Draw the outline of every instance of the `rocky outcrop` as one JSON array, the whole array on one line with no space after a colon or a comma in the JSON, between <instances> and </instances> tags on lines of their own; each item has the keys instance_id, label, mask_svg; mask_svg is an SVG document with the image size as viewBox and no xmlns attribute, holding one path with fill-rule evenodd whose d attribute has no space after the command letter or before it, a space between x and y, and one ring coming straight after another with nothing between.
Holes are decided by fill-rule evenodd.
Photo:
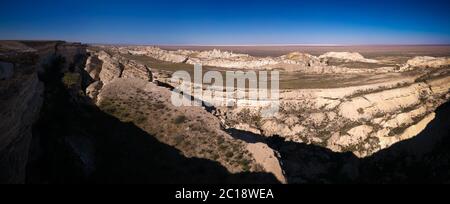
<instances>
[{"instance_id":1,"label":"rocky outcrop","mask_svg":"<svg viewBox=\"0 0 450 204\"><path fill-rule=\"evenodd\" d=\"M163 50L157 47L148 46L139 46L135 47L103 47L103 49L112 49L112 50L123 54L142 55L147 55L152 56L156 59L175 63L180 63L185 62L190 54L195 53L193 52L184 50L174 51L169 51Z\"/></svg>"},{"instance_id":2,"label":"rocky outcrop","mask_svg":"<svg viewBox=\"0 0 450 204\"><path fill-rule=\"evenodd\" d=\"M358 62L373 63L378 63L378 61L377 60L369 59L366 58L359 53L355 52L328 52L318 57L321 59L327 60L331 58L337 59L349 62L354 61Z\"/></svg>"},{"instance_id":3,"label":"rocky outcrop","mask_svg":"<svg viewBox=\"0 0 450 204\"><path fill-rule=\"evenodd\" d=\"M82 46L62 42L0 41L0 58L1 64L0 73L1 77L0 82L0 106L4 108L0 108L0 183L21 183L25 182L25 172L28 159L29 149L32 138L32 126L39 116L39 112L43 101L42 95L44 90L43 84L38 77L38 72L44 71L50 59L54 59L54 56L64 56L66 68L76 68L75 63L78 54L82 54Z\"/></svg>"},{"instance_id":4,"label":"rocky outcrop","mask_svg":"<svg viewBox=\"0 0 450 204\"><path fill-rule=\"evenodd\" d=\"M99 95L101 88L102 90L103 84L101 81L96 81L92 83L86 88L86 95L94 101L97 101L97 96Z\"/></svg>"},{"instance_id":5,"label":"rocky outcrop","mask_svg":"<svg viewBox=\"0 0 450 204\"><path fill-rule=\"evenodd\" d=\"M105 85L109 83L113 80L122 76L122 73L124 68L123 64L121 64L117 58L115 58L107 53L103 51L101 51L98 55L98 59L102 61L102 65L100 70L96 70L99 74L98 80L99 80ZM87 64L87 66L92 66L89 64Z\"/></svg>"},{"instance_id":6,"label":"rocky outcrop","mask_svg":"<svg viewBox=\"0 0 450 204\"><path fill-rule=\"evenodd\" d=\"M214 49L210 51L202 51L195 55L195 57L208 59L213 58L234 58L243 57L247 57L250 55L244 54L237 54L232 52L217 50L219 49Z\"/></svg>"},{"instance_id":7,"label":"rocky outcrop","mask_svg":"<svg viewBox=\"0 0 450 204\"><path fill-rule=\"evenodd\" d=\"M138 63L134 61L131 60L124 63L124 67L121 78L135 78L140 79L150 82L154 81L153 80L153 75L150 69L150 68L145 65Z\"/></svg>"},{"instance_id":8,"label":"rocky outcrop","mask_svg":"<svg viewBox=\"0 0 450 204\"><path fill-rule=\"evenodd\" d=\"M102 50L100 51L96 51L90 50L88 58L84 69L89 75L93 82L87 87L86 91L87 95L91 97L95 101L97 96L100 92L103 86L111 83L114 79L121 78L132 78L141 79L147 81L153 81L153 76L151 70L145 65L136 62L132 60L125 59L118 54L110 54Z\"/></svg>"},{"instance_id":9,"label":"rocky outcrop","mask_svg":"<svg viewBox=\"0 0 450 204\"><path fill-rule=\"evenodd\" d=\"M154 47L137 46L127 47L114 47L102 47L102 49L106 49L114 53L126 54L143 56L147 56L158 60L175 63L200 64L207 66L226 68L265 70L282 69L289 72L301 72L310 74L333 73L354 73L377 72L381 73L394 71L394 67L380 67L380 69L369 69L359 68L357 69L344 67L330 66L326 65L326 60L332 58L337 58L346 61L356 61L368 63L377 63L377 60L366 59L358 53L349 53L345 52L339 53L328 53L319 57L304 53L294 52L278 57L256 57L245 54L238 54L230 52L217 50L205 51L200 52L188 50L169 51Z\"/></svg>"},{"instance_id":10,"label":"rocky outcrop","mask_svg":"<svg viewBox=\"0 0 450 204\"><path fill-rule=\"evenodd\" d=\"M263 135L268 137L275 136L280 136L290 141L317 145L325 147L337 152L343 152L350 151L359 157L366 157L382 149L387 148L400 141L411 138L420 133L433 118L433 113L437 107L449 100L450 96L450 75L440 75L439 77L429 78L423 81L410 84L395 83L391 85L385 83L366 86L348 88L282 91L280 95L281 99L280 110L275 116L267 118L261 117L262 106L229 108L223 107L221 111L216 111L226 126Z\"/></svg>"},{"instance_id":11,"label":"rocky outcrop","mask_svg":"<svg viewBox=\"0 0 450 204\"><path fill-rule=\"evenodd\" d=\"M450 66L450 58L444 57L435 57L423 56L419 56L409 60L405 64L401 66L400 71L406 71L411 70L415 68L437 68L446 67Z\"/></svg>"},{"instance_id":12,"label":"rocky outcrop","mask_svg":"<svg viewBox=\"0 0 450 204\"><path fill-rule=\"evenodd\" d=\"M89 56L86 63L85 70L93 80L97 81L100 80L100 73L102 69L103 63L103 61L99 59L99 57L95 55L93 56Z\"/></svg>"}]
</instances>

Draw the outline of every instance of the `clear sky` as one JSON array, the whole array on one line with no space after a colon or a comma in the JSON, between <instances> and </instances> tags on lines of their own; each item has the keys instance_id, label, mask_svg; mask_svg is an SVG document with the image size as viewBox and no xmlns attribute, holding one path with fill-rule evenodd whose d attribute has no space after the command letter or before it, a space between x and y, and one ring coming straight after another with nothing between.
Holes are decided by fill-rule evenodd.
<instances>
[{"instance_id":1,"label":"clear sky","mask_svg":"<svg viewBox=\"0 0 450 204\"><path fill-rule=\"evenodd\" d=\"M179 1L171 0L158 1L154 0L127 0L123 1L109 0L72 0L68 1L32 0L6 0L1 2L0 21L0 39L56 39L89 43L161 44L207 44L214 45L237 44L450 44L450 0L335 0L285 1L281 0L267 1L204 0L200 1L194 0Z\"/></svg>"}]
</instances>

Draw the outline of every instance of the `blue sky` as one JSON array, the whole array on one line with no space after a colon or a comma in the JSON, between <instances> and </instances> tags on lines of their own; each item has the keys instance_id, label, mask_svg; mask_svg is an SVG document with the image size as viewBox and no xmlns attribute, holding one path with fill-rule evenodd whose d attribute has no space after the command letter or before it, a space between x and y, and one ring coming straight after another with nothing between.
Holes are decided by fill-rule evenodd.
<instances>
[{"instance_id":1,"label":"blue sky","mask_svg":"<svg viewBox=\"0 0 450 204\"><path fill-rule=\"evenodd\" d=\"M42 1L14 0L2 2L0 14L0 39L56 39L89 43L159 44L210 44L214 45L239 44L450 44L450 0L383 0L373 1L351 0L275 1L234 1L197 0L180 1L132 0L120 1L112 0Z\"/></svg>"}]
</instances>

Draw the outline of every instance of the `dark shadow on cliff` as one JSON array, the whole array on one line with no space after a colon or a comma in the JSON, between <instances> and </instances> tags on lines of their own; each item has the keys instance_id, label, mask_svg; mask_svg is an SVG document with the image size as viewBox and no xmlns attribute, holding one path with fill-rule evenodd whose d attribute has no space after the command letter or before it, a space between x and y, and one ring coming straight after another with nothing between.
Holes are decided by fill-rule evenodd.
<instances>
[{"instance_id":1,"label":"dark shadow on cliff","mask_svg":"<svg viewBox=\"0 0 450 204\"><path fill-rule=\"evenodd\" d=\"M363 160L360 167L361 174L359 182L386 183L450 183L450 101L437 108L435 119L427 126L425 130L415 137L411 139L400 142Z\"/></svg>"},{"instance_id":2,"label":"dark shadow on cliff","mask_svg":"<svg viewBox=\"0 0 450 204\"><path fill-rule=\"evenodd\" d=\"M280 163L285 173L288 183L450 183L450 102L448 102L437 108L435 119L427 126L425 130L415 137L411 139L400 142L386 149L380 151L369 157L362 159L358 158L351 153L337 153L325 148L313 145L309 145L286 141L282 138L277 136L268 138L260 135L234 129L228 129L227 132L234 137L245 141L249 143L255 143L260 142L265 143L278 152Z\"/></svg>"},{"instance_id":3,"label":"dark shadow on cliff","mask_svg":"<svg viewBox=\"0 0 450 204\"><path fill-rule=\"evenodd\" d=\"M39 121L34 125L33 136L33 142L27 174L27 183L278 183L273 175L264 173L251 173L231 174L222 166L218 162L202 159L183 157L179 151L170 146L161 143L152 136L130 123L124 123L113 117L103 112L95 106L91 105L87 99L78 93L79 89L71 87L67 88L61 81L62 75L57 68L64 62L57 58L46 69L48 70L39 77L45 84L45 98Z\"/></svg>"},{"instance_id":4,"label":"dark shadow on cliff","mask_svg":"<svg viewBox=\"0 0 450 204\"><path fill-rule=\"evenodd\" d=\"M285 141L279 137L274 137L270 138L265 141L270 147L280 152L282 165L289 183L450 183L450 102L448 102L436 109L436 118L427 126L425 130L415 137L411 139L400 142L386 149L380 151L369 157L363 159L359 159L351 153L336 153L324 148L312 145L308 145Z\"/></svg>"}]
</instances>

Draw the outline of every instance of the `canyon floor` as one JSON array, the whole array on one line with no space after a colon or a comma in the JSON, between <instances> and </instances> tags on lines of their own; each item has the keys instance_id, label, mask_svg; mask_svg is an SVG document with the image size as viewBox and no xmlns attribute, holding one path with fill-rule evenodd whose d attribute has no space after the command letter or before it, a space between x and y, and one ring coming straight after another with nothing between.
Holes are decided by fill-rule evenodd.
<instances>
[{"instance_id":1,"label":"canyon floor","mask_svg":"<svg viewBox=\"0 0 450 204\"><path fill-rule=\"evenodd\" d=\"M441 183L450 182L450 141L450 46L191 46L137 46L87 45L57 41L48 42L26 41L0 41L0 103L4 108L0 112L0 183L75 183L79 182L98 183L405 183L426 182ZM263 105L249 106L177 107L171 103L171 93L179 85L171 80L171 74L181 70L193 74L194 64L203 64L203 72L218 71L223 77L227 71L269 71L276 70L280 72L280 111L270 117L262 117Z\"/></svg>"}]
</instances>

